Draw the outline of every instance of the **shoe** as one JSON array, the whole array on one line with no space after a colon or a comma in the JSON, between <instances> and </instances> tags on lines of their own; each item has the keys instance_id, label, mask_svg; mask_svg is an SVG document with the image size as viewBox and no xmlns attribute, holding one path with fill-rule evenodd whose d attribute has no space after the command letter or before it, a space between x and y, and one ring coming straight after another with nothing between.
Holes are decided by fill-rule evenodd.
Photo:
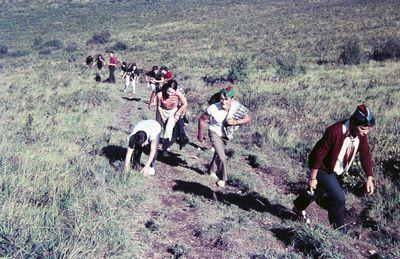
<instances>
[{"instance_id":1,"label":"shoe","mask_svg":"<svg viewBox=\"0 0 400 259\"><path fill-rule=\"evenodd\" d=\"M226 187L225 186L225 181L221 180L220 180L216 183L217 185L218 186L222 188Z\"/></svg>"},{"instance_id":2,"label":"shoe","mask_svg":"<svg viewBox=\"0 0 400 259\"><path fill-rule=\"evenodd\" d=\"M186 137L181 141L179 141L179 149L182 150L184 146L185 146L189 143L189 139Z\"/></svg>"},{"instance_id":3,"label":"shoe","mask_svg":"<svg viewBox=\"0 0 400 259\"><path fill-rule=\"evenodd\" d=\"M213 179L218 180L219 179L217 175L215 173L211 173L209 176Z\"/></svg>"},{"instance_id":4,"label":"shoe","mask_svg":"<svg viewBox=\"0 0 400 259\"><path fill-rule=\"evenodd\" d=\"M148 175L151 176L155 175L155 169L152 167L150 167L148 171Z\"/></svg>"},{"instance_id":5,"label":"shoe","mask_svg":"<svg viewBox=\"0 0 400 259\"><path fill-rule=\"evenodd\" d=\"M298 209L294 207L292 210L293 212L296 216L297 220L301 221L307 224L308 226L311 222L310 219L309 219L305 210L298 210Z\"/></svg>"},{"instance_id":6,"label":"shoe","mask_svg":"<svg viewBox=\"0 0 400 259\"><path fill-rule=\"evenodd\" d=\"M169 152L166 150L162 152L162 156L166 158L170 157L169 156Z\"/></svg>"}]
</instances>

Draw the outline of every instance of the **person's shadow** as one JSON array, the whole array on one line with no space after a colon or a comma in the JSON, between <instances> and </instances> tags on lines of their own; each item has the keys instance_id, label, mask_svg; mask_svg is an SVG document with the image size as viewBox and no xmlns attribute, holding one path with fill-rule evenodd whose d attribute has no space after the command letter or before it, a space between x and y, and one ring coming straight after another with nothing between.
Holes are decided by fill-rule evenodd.
<instances>
[{"instance_id":1,"label":"person's shadow","mask_svg":"<svg viewBox=\"0 0 400 259\"><path fill-rule=\"evenodd\" d=\"M140 102L141 100L141 98L131 97L124 96L126 97L121 97L124 99L130 101Z\"/></svg>"},{"instance_id":2,"label":"person's shadow","mask_svg":"<svg viewBox=\"0 0 400 259\"><path fill-rule=\"evenodd\" d=\"M287 219L292 220L296 217L291 211L284 206L279 204L273 204L267 199L261 196L256 192L250 192L245 194L231 193L225 193L218 191L214 191L210 188L199 183L193 182L188 182L180 180L175 180L175 184L173 187L173 191L183 192L184 193L197 195L202 197L229 205L235 205L244 210L249 211L254 210L258 212L266 212L271 214L282 219Z\"/></svg>"},{"instance_id":3,"label":"person's shadow","mask_svg":"<svg viewBox=\"0 0 400 259\"><path fill-rule=\"evenodd\" d=\"M117 163L125 160L127 149L123 147L114 145L109 145L101 149L100 155L104 156L108 159L110 164L115 168L117 167ZM199 174L205 174L200 168L189 166L187 162L180 157L180 155L169 151L169 157L165 157L161 156L162 151L158 150L157 160L172 167L176 167L179 166L194 171ZM150 151L148 147L143 151L148 156Z\"/></svg>"}]
</instances>

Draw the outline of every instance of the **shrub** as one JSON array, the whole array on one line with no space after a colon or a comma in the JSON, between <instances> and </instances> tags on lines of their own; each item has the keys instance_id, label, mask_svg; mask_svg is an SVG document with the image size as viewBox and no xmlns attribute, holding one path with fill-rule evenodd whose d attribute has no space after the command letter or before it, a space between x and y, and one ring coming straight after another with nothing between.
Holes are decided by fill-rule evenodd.
<instances>
[{"instance_id":1,"label":"shrub","mask_svg":"<svg viewBox=\"0 0 400 259\"><path fill-rule=\"evenodd\" d=\"M3 45L0 45L0 56L5 55L9 54L8 53L8 47Z\"/></svg>"},{"instance_id":2,"label":"shrub","mask_svg":"<svg viewBox=\"0 0 400 259\"><path fill-rule=\"evenodd\" d=\"M26 50L17 50L12 52L11 51L11 56L14 57L19 57L26 56L30 54L30 52Z\"/></svg>"},{"instance_id":3,"label":"shrub","mask_svg":"<svg viewBox=\"0 0 400 259\"><path fill-rule=\"evenodd\" d=\"M229 81L233 83L238 82L242 82L246 80L248 76L247 67L247 61L244 59L242 58L234 60L231 64L231 66L227 76L228 80Z\"/></svg>"},{"instance_id":4,"label":"shrub","mask_svg":"<svg viewBox=\"0 0 400 259\"><path fill-rule=\"evenodd\" d=\"M128 46L124 43L119 41L114 45L113 49L115 49L117 51L127 50L128 48Z\"/></svg>"},{"instance_id":5,"label":"shrub","mask_svg":"<svg viewBox=\"0 0 400 259\"><path fill-rule=\"evenodd\" d=\"M51 40L46 42L41 45L44 47L48 47L57 49L61 49L63 46L63 42L60 40L54 39L56 40Z\"/></svg>"},{"instance_id":6,"label":"shrub","mask_svg":"<svg viewBox=\"0 0 400 259\"><path fill-rule=\"evenodd\" d=\"M39 52L40 55L47 55L51 53L52 51L52 50L47 48L45 49L44 49L40 51Z\"/></svg>"},{"instance_id":7,"label":"shrub","mask_svg":"<svg viewBox=\"0 0 400 259\"><path fill-rule=\"evenodd\" d=\"M362 51L360 46L359 41L357 38L353 38L349 40L342 46L342 51L339 57L340 60L346 65L357 65L361 63L362 57Z\"/></svg>"},{"instance_id":8,"label":"shrub","mask_svg":"<svg viewBox=\"0 0 400 259\"><path fill-rule=\"evenodd\" d=\"M110 34L107 32L102 32L93 35L92 38L87 41L87 45L92 44L105 44L105 43L109 42L110 38Z\"/></svg>"},{"instance_id":9,"label":"shrub","mask_svg":"<svg viewBox=\"0 0 400 259\"><path fill-rule=\"evenodd\" d=\"M281 78L285 78L294 76L300 73L304 73L305 72L305 68L304 67L299 65L299 62L296 54L292 53L288 53L290 54L283 54L277 57L276 60L276 74Z\"/></svg>"},{"instance_id":10,"label":"shrub","mask_svg":"<svg viewBox=\"0 0 400 259\"><path fill-rule=\"evenodd\" d=\"M67 52L71 53L76 51L78 47L76 43L72 43L68 45L65 49Z\"/></svg>"},{"instance_id":11,"label":"shrub","mask_svg":"<svg viewBox=\"0 0 400 259\"><path fill-rule=\"evenodd\" d=\"M179 244L176 244L168 248L168 252L170 252L173 256L174 254L174 258L179 258L185 255L187 255L190 249L188 246Z\"/></svg>"},{"instance_id":12,"label":"shrub","mask_svg":"<svg viewBox=\"0 0 400 259\"><path fill-rule=\"evenodd\" d=\"M32 45L37 48L42 47L43 41L43 39L39 37L40 38L35 38L33 41Z\"/></svg>"},{"instance_id":13,"label":"shrub","mask_svg":"<svg viewBox=\"0 0 400 259\"><path fill-rule=\"evenodd\" d=\"M400 58L400 40L395 38L391 38L384 40L380 40L379 42L375 43L373 47L372 48L372 53L369 58L378 61L383 61L389 59L396 58Z\"/></svg>"}]
</instances>

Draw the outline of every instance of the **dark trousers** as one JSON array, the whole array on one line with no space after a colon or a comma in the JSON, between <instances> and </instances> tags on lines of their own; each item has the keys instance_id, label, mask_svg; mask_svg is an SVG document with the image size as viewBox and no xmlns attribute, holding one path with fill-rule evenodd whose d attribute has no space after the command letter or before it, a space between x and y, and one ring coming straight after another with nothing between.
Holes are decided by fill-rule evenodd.
<instances>
[{"instance_id":1,"label":"dark trousers","mask_svg":"<svg viewBox=\"0 0 400 259\"><path fill-rule=\"evenodd\" d=\"M138 164L140 164L140 161L141 155L145 149L146 148L150 151L150 143L144 147L140 146L142 145L135 144L133 153L132 157L132 161L131 161L133 165ZM157 158L157 152L158 154L157 150L155 156L151 163L150 167L154 168L155 163Z\"/></svg>"},{"instance_id":2,"label":"dark trousers","mask_svg":"<svg viewBox=\"0 0 400 259\"><path fill-rule=\"evenodd\" d=\"M336 174L333 172L329 173L319 170L317 176L317 180L318 182L316 190L314 191L314 195L310 195L305 192L299 195L294 201L294 205L296 209L300 210L304 210L308 207L311 202L318 200L323 200L326 195L327 201L326 205L328 212L329 222L334 228L338 228L344 225L345 199L344 192Z\"/></svg>"},{"instance_id":3,"label":"dark trousers","mask_svg":"<svg viewBox=\"0 0 400 259\"><path fill-rule=\"evenodd\" d=\"M112 83L116 83L115 74L115 66L109 66L109 78L108 76L107 82Z\"/></svg>"},{"instance_id":4,"label":"dark trousers","mask_svg":"<svg viewBox=\"0 0 400 259\"><path fill-rule=\"evenodd\" d=\"M178 143L182 143L182 141L184 141L186 137L185 126L184 118L180 118L176 124L173 130L172 143L176 143L178 140Z\"/></svg>"}]
</instances>

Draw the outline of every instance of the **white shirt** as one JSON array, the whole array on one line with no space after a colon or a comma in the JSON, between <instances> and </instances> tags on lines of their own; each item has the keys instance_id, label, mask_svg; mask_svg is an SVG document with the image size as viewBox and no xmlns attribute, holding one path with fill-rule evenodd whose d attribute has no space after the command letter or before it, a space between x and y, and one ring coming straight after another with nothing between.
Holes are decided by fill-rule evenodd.
<instances>
[{"instance_id":1,"label":"white shirt","mask_svg":"<svg viewBox=\"0 0 400 259\"><path fill-rule=\"evenodd\" d=\"M225 136L223 129L223 125L224 121L227 117L228 111L223 110L220 102L213 104L207 109L207 114L210 115L211 119L209 126L209 130L215 132L218 136L222 137L226 137Z\"/></svg>"},{"instance_id":2,"label":"white shirt","mask_svg":"<svg viewBox=\"0 0 400 259\"><path fill-rule=\"evenodd\" d=\"M151 142L150 141L158 139L160 136L161 130L161 126L157 121L153 120L142 120L144 121L140 121L133 129L128 139L137 132L139 131L143 131L146 133L147 137L147 141Z\"/></svg>"},{"instance_id":3,"label":"white shirt","mask_svg":"<svg viewBox=\"0 0 400 259\"><path fill-rule=\"evenodd\" d=\"M341 175L344 172L348 170L354 159L359 145L359 139L360 138L356 137L352 139L350 137L346 137L344 140L343 144L339 153L338 158L335 164L334 171L337 175ZM346 168L344 168L344 159L347 148L351 146L351 142L353 142L354 148L354 152ZM349 121L348 121L342 125L343 134L345 134L346 133L349 127Z\"/></svg>"}]
</instances>

